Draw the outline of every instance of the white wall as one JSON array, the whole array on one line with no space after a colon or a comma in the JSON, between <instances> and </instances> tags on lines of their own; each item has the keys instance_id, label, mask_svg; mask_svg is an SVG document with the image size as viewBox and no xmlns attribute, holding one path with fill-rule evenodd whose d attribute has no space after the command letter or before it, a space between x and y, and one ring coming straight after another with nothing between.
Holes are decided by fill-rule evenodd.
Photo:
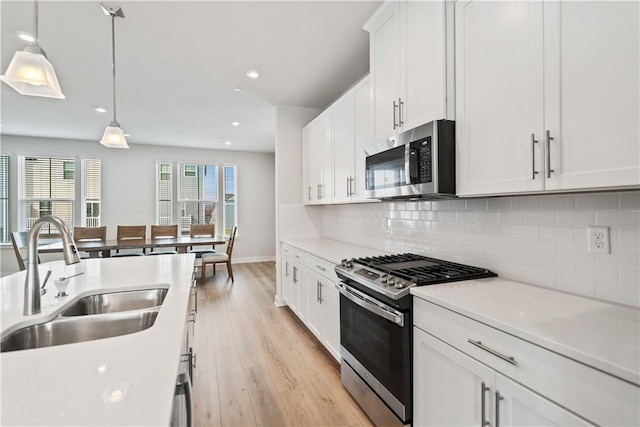
<instances>
[{"instance_id":1,"label":"white wall","mask_svg":"<svg viewBox=\"0 0 640 427\"><path fill-rule=\"evenodd\" d=\"M276 139L275 143L276 183L276 215L277 229L275 242L277 246L276 257L276 262L279 266L280 258L279 242L282 238L319 237L322 224L322 213L316 210L310 210L302 205L302 178L303 174L302 153L302 128L320 113L319 109L314 109L283 105L277 105L276 110ZM281 305L280 296L280 288L281 278L279 268L276 273L276 304Z\"/></svg>"},{"instance_id":2,"label":"white wall","mask_svg":"<svg viewBox=\"0 0 640 427\"><path fill-rule=\"evenodd\" d=\"M324 218L323 237L396 253L411 252L491 269L500 276L514 280L605 300L636 306L640 306L640 192L631 192L507 197L425 202L386 202L370 205L347 205L318 207ZM611 254L595 254L587 252L587 229L589 225L610 226Z\"/></svg>"},{"instance_id":3,"label":"white wall","mask_svg":"<svg viewBox=\"0 0 640 427\"><path fill-rule=\"evenodd\" d=\"M107 226L109 238L115 238L116 225L155 224L155 167L157 161L230 163L238 165L238 236L234 250L234 261L243 261L275 259L275 157L273 153L257 153L157 146L130 143L130 148L125 150L107 149L97 141L78 141L2 135L0 152L11 155L11 186L10 213L13 227L17 226L17 155L73 156L101 158L102 171L102 224ZM2 248L2 273L18 271L11 245Z\"/></svg>"}]
</instances>

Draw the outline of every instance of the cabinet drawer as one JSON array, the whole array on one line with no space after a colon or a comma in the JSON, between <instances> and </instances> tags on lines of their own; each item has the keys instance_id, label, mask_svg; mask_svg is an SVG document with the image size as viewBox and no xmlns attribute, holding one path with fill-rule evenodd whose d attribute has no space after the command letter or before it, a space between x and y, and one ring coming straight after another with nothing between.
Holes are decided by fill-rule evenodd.
<instances>
[{"instance_id":1,"label":"cabinet drawer","mask_svg":"<svg viewBox=\"0 0 640 427\"><path fill-rule=\"evenodd\" d=\"M286 244L282 244L282 255L290 257L293 260L302 264L305 264L305 252Z\"/></svg>"},{"instance_id":2,"label":"cabinet drawer","mask_svg":"<svg viewBox=\"0 0 640 427\"><path fill-rule=\"evenodd\" d=\"M640 400L640 388L610 375L477 321L419 298L414 298L414 325L501 373L592 422L601 425L640 425L640 416L637 405Z\"/></svg>"},{"instance_id":3,"label":"cabinet drawer","mask_svg":"<svg viewBox=\"0 0 640 427\"><path fill-rule=\"evenodd\" d=\"M334 282L338 282L339 280L334 270L335 264L310 254L306 254L306 266L311 270L317 273Z\"/></svg>"}]
</instances>

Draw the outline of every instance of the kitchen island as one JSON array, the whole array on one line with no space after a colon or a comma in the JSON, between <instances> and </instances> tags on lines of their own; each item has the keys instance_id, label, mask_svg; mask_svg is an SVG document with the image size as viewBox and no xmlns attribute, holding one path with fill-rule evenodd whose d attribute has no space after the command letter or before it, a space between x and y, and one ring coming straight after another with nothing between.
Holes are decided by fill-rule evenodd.
<instances>
[{"instance_id":1,"label":"kitchen island","mask_svg":"<svg viewBox=\"0 0 640 427\"><path fill-rule=\"evenodd\" d=\"M42 298L42 312L36 315L23 317L25 271L1 278L0 289L2 337L25 326L45 322L57 316L63 309L82 297L99 293L167 287L168 292L153 326L140 332L110 338L42 348L0 353L1 376L0 421L1 425L66 425L126 425L130 426L169 425L179 364L181 356L191 288L194 260L194 254L182 254L147 257L131 257L108 259L89 259L71 266L59 261L39 265L40 277L44 279L47 271L52 270L51 278L46 286L48 291ZM80 273L84 274L72 279L67 289L68 297L57 298L53 279Z\"/></svg>"}]
</instances>

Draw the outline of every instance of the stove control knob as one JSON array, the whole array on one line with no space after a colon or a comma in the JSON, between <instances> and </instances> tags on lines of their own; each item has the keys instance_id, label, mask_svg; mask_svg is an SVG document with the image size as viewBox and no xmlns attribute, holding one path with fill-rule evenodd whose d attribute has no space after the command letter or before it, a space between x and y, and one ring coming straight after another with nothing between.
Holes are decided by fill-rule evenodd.
<instances>
[{"instance_id":1,"label":"stove control knob","mask_svg":"<svg viewBox=\"0 0 640 427\"><path fill-rule=\"evenodd\" d=\"M403 289L406 285L404 281L402 280L398 280L395 284L395 288L398 289Z\"/></svg>"},{"instance_id":2,"label":"stove control knob","mask_svg":"<svg viewBox=\"0 0 640 427\"><path fill-rule=\"evenodd\" d=\"M395 281L395 277L391 276L390 276L387 281L388 284L390 285L394 285Z\"/></svg>"},{"instance_id":3,"label":"stove control knob","mask_svg":"<svg viewBox=\"0 0 640 427\"><path fill-rule=\"evenodd\" d=\"M348 263L347 259L342 259L341 262L341 266L345 268L347 267L347 261Z\"/></svg>"},{"instance_id":4,"label":"stove control knob","mask_svg":"<svg viewBox=\"0 0 640 427\"><path fill-rule=\"evenodd\" d=\"M351 268L353 267L353 263L354 259L352 258L351 260L347 260L346 263L346 268Z\"/></svg>"},{"instance_id":5,"label":"stove control knob","mask_svg":"<svg viewBox=\"0 0 640 427\"><path fill-rule=\"evenodd\" d=\"M388 275L386 274L382 274L380 277L380 279L381 283L386 284L388 279Z\"/></svg>"}]
</instances>

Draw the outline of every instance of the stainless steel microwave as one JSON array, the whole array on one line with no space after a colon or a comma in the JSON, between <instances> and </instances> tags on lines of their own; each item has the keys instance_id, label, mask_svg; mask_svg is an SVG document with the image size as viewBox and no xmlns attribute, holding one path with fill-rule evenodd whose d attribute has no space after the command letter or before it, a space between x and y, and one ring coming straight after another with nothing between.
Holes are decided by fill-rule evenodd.
<instances>
[{"instance_id":1,"label":"stainless steel microwave","mask_svg":"<svg viewBox=\"0 0 640 427\"><path fill-rule=\"evenodd\" d=\"M448 198L455 197L456 188L455 141L455 121L437 120L420 126L393 137L382 140L365 149L366 159L366 197L371 199L422 198Z\"/></svg>"}]
</instances>

